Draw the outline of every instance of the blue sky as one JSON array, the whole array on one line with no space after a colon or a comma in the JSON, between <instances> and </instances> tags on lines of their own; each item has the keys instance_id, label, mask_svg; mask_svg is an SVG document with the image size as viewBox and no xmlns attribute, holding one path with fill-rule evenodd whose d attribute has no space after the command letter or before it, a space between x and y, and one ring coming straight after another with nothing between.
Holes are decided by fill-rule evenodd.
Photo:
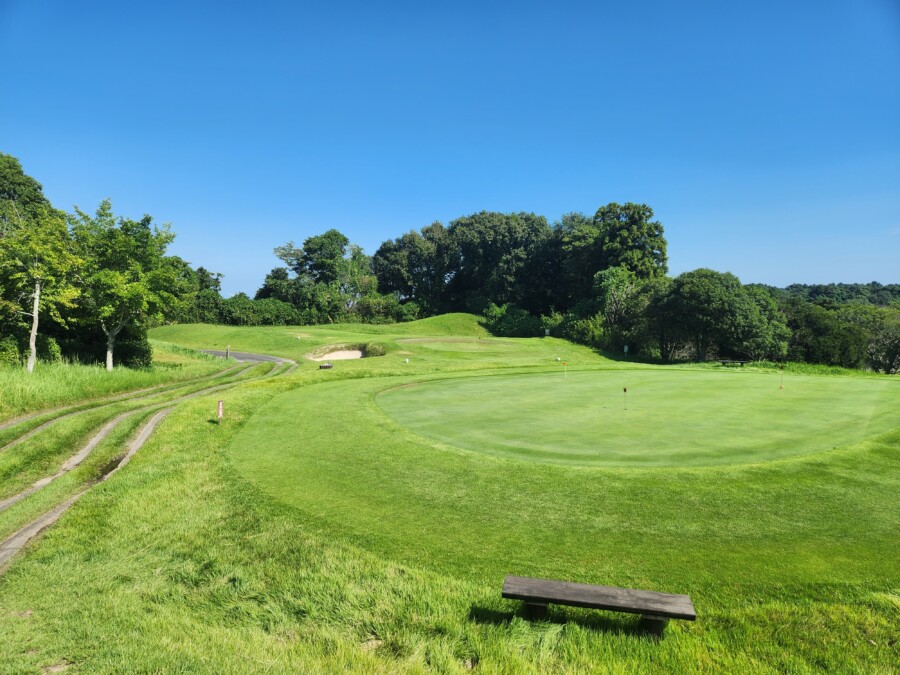
<instances>
[{"instance_id":1,"label":"blue sky","mask_svg":"<svg viewBox=\"0 0 900 675\"><path fill-rule=\"evenodd\" d=\"M553 221L571 210L590 214L607 201L647 202L665 226L672 274L703 266L735 273L746 283L900 281L900 5L894 0L712 2L273 2L146 2L0 0L0 57L5 65L0 97L0 151L17 156L58 208L92 210L106 196L119 214L170 222L178 237L169 252L224 274L224 293L254 292L276 261L272 248L336 227L372 254L385 238L481 210L534 211Z\"/></svg>"}]
</instances>

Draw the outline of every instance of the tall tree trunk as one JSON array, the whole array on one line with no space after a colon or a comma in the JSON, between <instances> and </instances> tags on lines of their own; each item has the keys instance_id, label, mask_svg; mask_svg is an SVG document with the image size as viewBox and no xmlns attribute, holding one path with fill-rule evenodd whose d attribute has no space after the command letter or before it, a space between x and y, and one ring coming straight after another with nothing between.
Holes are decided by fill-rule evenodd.
<instances>
[{"instance_id":1,"label":"tall tree trunk","mask_svg":"<svg viewBox=\"0 0 900 675\"><path fill-rule=\"evenodd\" d=\"M35 281L35 289L33 299L32 325L29 342L29 354L26 367L28 373L33 372L36 361L36 340L39 321L39 307L41 291L41 280Z\"/></svg>"},{"instance_id":2,"label":"tall tree trunk","mask_svg":"<svg viewBox=\"0 0 900 675\"><path fill-rule=\"evenodd\" d=\"M115 343L116 335L115 333L107 333L107 340L106 363L106 369L109 373L113 371L113 352Z\"/></svg>"}]
</instances>

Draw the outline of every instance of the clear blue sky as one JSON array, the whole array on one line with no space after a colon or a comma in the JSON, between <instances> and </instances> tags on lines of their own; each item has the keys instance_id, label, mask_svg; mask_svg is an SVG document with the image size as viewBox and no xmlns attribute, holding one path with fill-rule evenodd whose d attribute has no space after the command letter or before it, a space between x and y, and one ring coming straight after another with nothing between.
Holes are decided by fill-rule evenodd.
<instances>
[{"instance_id":1,"label":"clear blue sky","mask_svg":"<svg viewBox=\"0 0 900 675\"><path fill-rule=\"evenodd\" d=\"M709 2L273 2L149 2L0 0L0 152L16 155L58 208L93 210L102 198L111 197L116 213L171 222L178 237L169 252L224 274L224 293L253 292L274 265L273 247L336 227L371 253L388 237L484 209L537 212L553 221L569 210L590 213L609 201L648 202L666 228L672 274L703 266L736 273L745 283L900 281L900 4L895 0Z\"/></svg>"}]
</instances>

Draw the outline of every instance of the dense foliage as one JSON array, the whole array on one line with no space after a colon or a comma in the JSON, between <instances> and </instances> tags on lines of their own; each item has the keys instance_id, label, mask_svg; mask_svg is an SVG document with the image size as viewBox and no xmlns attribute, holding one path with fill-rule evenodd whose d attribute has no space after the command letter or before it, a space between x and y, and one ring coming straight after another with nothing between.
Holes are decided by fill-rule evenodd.
<instances>
[{"instance_id":1,"label":"dense foliage","mask_svg":"<svg viewBox=\"0 0 900 675\"><path fill-rule=\"evenodd\" d=\"M149 215L137 221L114 215L109 200L102 201L94 216L77 209L71 216L52 208L39 183L25 174L17 159L0 153L0 362L16 363L27 354L27 369L33 369L37 357L54 362L65 356L89 362L105 359L107 369L112 370L114 361L133 366L150 365L151 351L146 335L148 325L166 318L184 302L185 285L178 277L179 267L164 253L173 236L167 226L155 227Z\"/></svg>"},{"instance_id":2,"label":"dense foliage","mask_svg":"<svg viewBox=\"0 0 900 675\"><path fill-rule=\"evenodd\" d=\"M632 203L603 205L591 216L573 211L552 224L535 213L480 212L455 219L447 226L437 222L384 242L371 257L335 228L273 249L284 265L271 270L252 299L242 292L228 299L221 296L221 276L164 252L174 236L166 226L156 228L148 215L137 221L113 215L109 201L102 202L93 217L78 209L69 217L50 206L39 183L25 174L15 158L0 154L0 362L17 362L27 354L31 368L36 356L53 359L65 354L89 361L103 357L136 366L150 362L146 327L164 321L259 325L325 324L341 322L392 323L457 311L480 313L493 333L509 336L557 335L608 352L664 361L721 358L800 361L894 373L900 371L900 284L860 284L794 285L781 289L756 284L744 285L732 274L702 268L669 278L665 231L648 205Z\"/></svg>"}]
</instances>

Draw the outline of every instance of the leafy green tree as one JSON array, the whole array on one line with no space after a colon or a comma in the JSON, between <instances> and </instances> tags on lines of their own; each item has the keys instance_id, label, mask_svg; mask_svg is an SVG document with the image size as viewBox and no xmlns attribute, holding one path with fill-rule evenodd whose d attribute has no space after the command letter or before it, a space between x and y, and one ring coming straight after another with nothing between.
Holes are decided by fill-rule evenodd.
<instances>
[{"instance_id":1,"label":"leafy green tree","mask_svg":"<svg viewBox=\"0 0 900 675\"><path fill-rule=\"evenodd\" d=\"M754 301L734 275L707 269L698 269L683 274L675 279L671 293L669 318L680 332L688 337L694 348L695 356L698 360L705 360L711 348L715 348L720 354L749 357L748 348L766 329L765 320Z\"/></svg>"},{"instance_id":2,"label":"leafy green tree","mask_svg":"<svg viewBox=\"0 0 900 675\"><path fill-rule=\"evenodd\" d=\"M791 333L788 349L788 360L855 368L863 367L866 362L869 333L861 325L848 321L842 321L836 312L798 298L790 298L782 305Z\"/></svg>"},{"instance_id":3,"label":"leafy green tree","mask_svg":"<svg viewBox=\"0 0 900 675\"><path fill-rule=\"evenodd\" d=\"M656 277L645 281L641 287L641 296L645 299L646 305L642 325L642 333L648 344L656 343L659 357L666 361L672 361L687 341L680 319L680 309L674 291L675 287L674 280L668 277Z\"/></svg>"},{"instance_id":4,"label":"leafy green tree","mask_svg":"<svg viewBox=\"0 0 900 675\"><path fill-rule=\"evenodd\" d=\"M635 274L623 266L617 266L598 272L595 277L594 284L609 336L609 348L617 350L623 347L625 343L625 336L631 327L634 317L634 309L633 302L638 292L638 281Z\"/></svg>"},{"instance_id":5,"label":"leafy green tree","mask_svg":"<svg viewBox=\"0 0 900 675\"><path fill-rule=\"evenodd\" d=\"M667 271L667 245L662 224L652 219L654 215L652 208L647 205L628 202L623 205L612 203L600 207L594 215L593 222L599 233L600 270L618 266L628 269L641 279L664 275Z\"/></svg>"},{"instance_id":6,"label":"leafy green tree","mask_svg":"<svg viewBox=\"0 0 900 675\"><path fill-rule=\"evenodd\" d=\"M377 278L379 291L386 294L397 293L402 302L415 302L427 316L437 314L450 308L447 284L455 255L455 246L447 229L437 221L417 232L411 231L396 239L385 241L372 257L373 271Z\"/></svg>"},{"instance_id":7,"label":"leafy green tree","mask_svg":"<svg viewBox=\"0 0 900 675\"><path fill-rule=\"evenodd\" d=\"M347 248L350 242L347 237L335 229L331 229L320 235L311 236L304 241L302 247L297 247L291 242L276 248L275 253L298 277L307 277L314 283L321 283L326 284L339 282L344 258L347 253Z\"/></svg>"},{"instance_id":8,"label":"leafy green tree","mask_svg":"<svg viewBox=\"0 0 900 675\"><path fill-rule=\"evenodd\" d=\"M255 295L255 299L275 298L285 302L290 302L295 305L298 299L294 297L295 285L291 280L288 268L280 267L271 270L266 276L262 286L257 291Z\"/></svg>"},{"instance_id":9,"label":"leafy green tree","mask_svg":"<svg viewBox=\"0 0 900 675\"><path fill-rule=\"evenodd\" d=\"M221 281L224 276L220 273L214 273L201 266L196 269L196 272L199 290L199 291L210 290L218 294L221 293Z\"/></svg>"},{"instance_id":10,"label":"leafy green tree","mask_svg":"<svg viewBox=\"0 0 900 675\"><path fill-rule=\"evenodd\" d=\"M790 330L787 325L785 317L771 291L762 285L753 284L745 287L746 292L754 303L759 313L761 320L752 321L751 325L756 329L744 338L744 350L749 357L755 360L770 359L775 360L784 358L787 353Z\"/></svg>"},{"instance_id":11,"label":"leafy green tree","mask_svg":"<svg viewBox=\"0 0 900 675\"><path fill-rule=\"evenodd\" d=\"M454 308L482 312L490 301L501 306L515 299L528 272L527 264L537 243L550 234L549 225L544 217L522 212L510 214L484 211L458 219L451 223L449 231L454 244L454 256L450 270L448 289Z\"/></svg>"},{"instance_id":12,"label":"leafy green tree","mask_svg":"<svg viewBox=\"0 0 900 675\"><path fill-rule=\"evenodd\" d=\"M339 266L338 271L341 292L345 299L345 308L351 311L362 298L372 296L377 293L377 279L372 270L372 260L370 256L366 255L362 248L355 244L350 244L347 257L343 258Z\"/></svg>"},{"instance_id":13,"label":"leafy green tree","mask_svg":"<svg viewBox=\"0 0 900 675\"><path fill-rule=\"evenodd\" d=\"M44 194L41 184L33 178L25 174L20 162L13 156L0 153L0 237L2 237L14 228L25 222L32 222L44 216L47 210L52 208Z\"/></svg>"},{"instance_id":14,"label":"leafy green tree","mask_svg":"<svg viewBox=\"0 0 900 675\"><path fill-rule=\"evenodd\" d=\"M110 200L103 200L93 217L77 208L72 220L72 230L78 252L84 261L82 273L83 292L81 305L89 321L100 326L106 339L106 369L112 371L116 337L127 327L145 326L150 319L163 313L165 306L175 301L170 289L171 277L163 262L165 250L174 237L167 225L154 227L150 216L145 216L139 221L114 216Z\"/></svg>"},{"instance_id":15,"label":"leafy green tree","mask_svg":"<svg viewBox=\"0 0 900 675\"><path fill-rule=\"evenodd\" d=\"M572 212L563 215L554 225L552 240L558 242L559 258L559 279L555 285L558 289L557 294L559 301L558 307L568 309L591 294L594 276L602 269L601 234L598 226L591 217L578 212Z\"/></svg>"},{"instance_id":16,"label":"leafy green tree","mask_svg":"<svg viewBox=\"0 0 900 675\"><path fill-rule=\"evenodd\" d=\"M42 306L59 322L63 322L59 309L72 307L79 292L73 282L73 273L82 261L72 253L72 244L63 215L42 204L32 209L15 210L17 223L0 240L0 278L6 291L19 298L27 306L22 312L30 317L29 349L26 367L28 372L33 372L37 358L37 345L39 324Z\"/></svg>"},{"instance_id":17,"label":"leafy green tree","mask_svg":"<svg viewBox=\"0 0 900 675\"><path fill-rule=\"evenodd\" d=\"M835 313L835 317L841 324L850 325L864 332L866 336L866 363L873 371L893 374L900 371L900 308L888 307L877 307L866 304L849 304L841 307Z\"/></svg>"}]
</instances>

